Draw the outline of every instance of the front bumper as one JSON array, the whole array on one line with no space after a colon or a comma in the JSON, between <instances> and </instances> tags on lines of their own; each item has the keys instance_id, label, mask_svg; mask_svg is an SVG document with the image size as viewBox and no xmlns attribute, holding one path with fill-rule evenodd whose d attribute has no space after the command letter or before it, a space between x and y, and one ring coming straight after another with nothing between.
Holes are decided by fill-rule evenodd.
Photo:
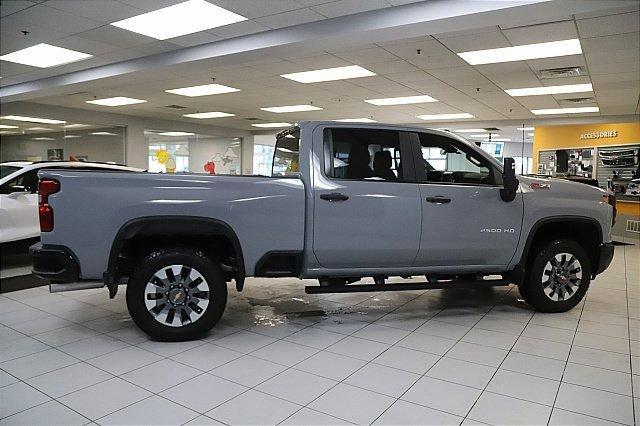
<instances>
[{"instance_id":1,"label":"front bumper","mask_svg":"<svg viewBox=\"0 0 640 426\"><path fill-rule=\"evenodd\" d=\"M44 245L40 242L30 247L29 251L33 259L33 273L37 276L43 279L50 280L54 283L69 282L75 282L79 280L80 272L80 268L77 259L70 249L64 246L50 245Z\"/></svg>"},{"instance_id":2,"label":"front bumper","mask_svg":"<svg viewBox=\"0 0 640 426\"><path fill-rule=\"evenodd\" d=\"M610 243L604 243L600 245L599 249L599 253L598 264L594 275L597 275L603 272L608 268L612 261L614 253L614 245L611 241Z\"/></svg>"}]
</instances>

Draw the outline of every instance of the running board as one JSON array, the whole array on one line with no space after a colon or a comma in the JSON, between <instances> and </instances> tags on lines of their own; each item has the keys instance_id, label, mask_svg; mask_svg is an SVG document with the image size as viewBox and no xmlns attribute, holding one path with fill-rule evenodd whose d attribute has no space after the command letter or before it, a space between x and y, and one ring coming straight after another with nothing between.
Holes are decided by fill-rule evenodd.
<instances>
[{"instance_id":1,"label":"running board","mask_svg":"<svg viewBox=\"0 0 640 426\"><path fill-rule=\"evenodd\" d=\"M506 286L512 283L507 280L478 280L476 281L464 281L432 282L385 284L370 284L348 285L320 286L306 286L304 291L308 294L334 293L369 292L392 291L415 290L446 289L449 288L478 288L500 286Z\"/></svg>"},{"instance_id":2,"label":"running board","mask_svg":"<svg viewBox=\"0 0 640 426\"><path fill-rule=\"evenodd\" d=\"M104 283L101 281L80 281L82 282L70 283L51 283L49 286L50 293L56 293L70 291L101 288L104 287Z\"/></svg>"}]
</instances>

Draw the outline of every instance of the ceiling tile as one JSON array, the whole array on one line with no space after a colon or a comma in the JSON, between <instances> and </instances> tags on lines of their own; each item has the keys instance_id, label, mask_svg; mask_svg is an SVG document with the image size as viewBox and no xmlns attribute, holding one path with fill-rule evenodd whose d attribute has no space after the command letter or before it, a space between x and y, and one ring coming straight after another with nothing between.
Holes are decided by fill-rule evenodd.
<instances>
[{"instance_id":1,"label":"ceiling tile","mask_svg":"<svg viewBox=\"0 0 640 426\"><path fill-rule=\"evenodd\" d=\"M270 28L251 20L247 20L209 30L207 31L213 34L219 36L223 38L229 38L242 36L270 30Z\"/></svg>"},{"instance_id":2,"label":"ceiling tile","mask_svg":"<svg viewBox=\"0 0 640 426\"><path fill-rule=\"evenodd\" d=\"M640 32L636 31L637 32L590 38L586 38L581 40L582 47L585 54L604 52L607 52L612 50L631 49L640 50Z\"/></svg>"},{"instance_id":3,"label":"ceiling tile","mask_svg":"<svg viewBox=\"0 0 640 426\"><path fill-rule=\"evenodd\" d=\"M110 23L138 15L144 13L139 9L123 3L115 3L114 1L96 0L84 0L80 1L74 0L48 0L46 6L67 12L73 15L83 17L97 22L106 23Z\"/></svg>"},{"instance_id":4,"label":"ceiling tile","mask_svg":"<svg viewBox=\"0 0 640 426\"><path fill-rule=\"evenodd\" d=\"M70 35L102 26L103 23L78 16L41 4L20 11L6 18L1 19L4 26L6 20L17 20L26 23L46 28L50 28L66 35Z\"/></svg>"},{"instance_id":5,"label":"ceiling tile","mask_svg":"<svg viewBox=\"0 0 640 426\"><path fill-rule=\"evenodd\" d=\"M391 5L384 0L340 0L330 3L328 3L312 7L313 10L329 18L353 14L371 10L389 7Z\"/></svg>"},{"instance_id":6,"label":"ceiling tile","mask_svg":"<svg viewBox=\"0 0 640 426\"><path fill-rule=\"evenodd\" d=\"M395 55L382 48L376 47L372 47L374 48L360 49L336 53L334 55L352 63L362 65L373 64L371 63L391 61L398 59Z\"/></svg>"},{"instance_id":7,"label":"ceiling tile","mask_svg":"<svg viewBox=\"0 0 640 426\"><path fill-rule=\"evenodd\" d=\"M182 2L186 0L116 0L120 3L123 3L130 6L137 8L144 12L152 11L156 10L176 4L177 4Z\"/></svg>"},{"instance_id":8,"label":"ceiling tile","mask_svg":"<svg viewBox=\"0 0 640 426\"><path fill-rule=\"evenodd\" d=\"M102 43L116 46L122 48L128 48L154 42L156 40L152 38L116 27L108 25L77 34L77 36Z\"/></svg>"},{"instance_id":9,"label":"ceiling tile","mask_svg":"<svg viewBox=\"0 0 640 426\"><path fill-rule=\"evenodd\" d=\"M3 17L13 14L19 11L35 5L35 3L31 1L15 0L10 1L4 1L0 2L0 16Z\"/></svg>"},{"instance_id":10,"label":"ceiling tile","mask_svg":"<svg viewBox=\"0 0 640 426\"><path fill-rule=\"evenodd\" d=\"M507 29L501 30L507 39L514 45L520 45L553 41L570 39L578 37L573 21L560 22Z\"/></svg>"},{"instance_id":11,"label":"ceiling tile","mask_svg":"<svg viewBox=\"0 0 640 426\"><path fill-rule=\"evenodd\" d=\"M416 71L419 69L417 67L403 60L395 60L393 61L383 62L379 62L372 64L367 64L367 69L375 73L382 75L386 75Z\"/></svg>"},{"instance_id":12,"label":"ceiling tile","mask_svg":"<svg viewBox=\"0 0 640 426\"><path fill-rule=\"evenodd\" d=\"M281 0L275 1L253 0L209 0L213 3L219 6L248 18L251 19L263 17L303 8L306 6L295 0Z\"/></svg>"},{"instance_id":13,"label":"ceiling tile","mask_svg":"<svg viewBox=\"0 0 640 426\"><path fill-rule=\"evenodd\" d=\"M324 16L310 9L300 9L277 14L255 19L255 21L262 25L275 29L321 20L326 18Z\"/></svg>"},{"instance_id":14,"label":"ceiling tile","mask_svg":"<svg viewBox=\"0 0 640 426\"><path fill-rule=\"evenodd\" d=\"M630 32L637 32L640 27L640 12L635 12L631 13L627 13L595 18L581 20L577 20L578 31L581 37L597 37L609 35L620 34Z\"/></svg>"},{"instance_id":15,"label":"ceiling tile","mask_svg":"<svg viewBox=\"0 0 640 426\"><path fill-rule=\"evenodd\" d=\"M453 37L444 37L439 39L441 43L442 43L454 52L460 52L478 50L507 47L512 46L500 31L496 30L497 31L485 32L478 34Z\"/></svg>"}]
</instances>

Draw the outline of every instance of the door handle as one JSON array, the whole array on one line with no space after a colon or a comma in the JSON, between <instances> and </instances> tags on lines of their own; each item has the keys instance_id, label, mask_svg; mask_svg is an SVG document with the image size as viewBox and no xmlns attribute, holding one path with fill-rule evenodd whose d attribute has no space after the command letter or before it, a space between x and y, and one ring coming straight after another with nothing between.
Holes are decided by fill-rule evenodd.
<instances>
[{"instance_id":1,"label":"door handle","mask_svg":"<svg viewBox=\"0 0 640 426\"><path fill-rule=\"evenodd\" d=\"M321 199L333 202L334 201L345 201L349 199L350 198L346 195L341 193L331 193L327 194L321 194L320 197Z\"/></svg>"},{"instance_id":2,"label":"door handle","mask_svg":"<svg viewBox=\"0 0 640 426\"><path fill-rule=\"evenodd\" d=\"M426 201L431 203L440 204L446 204L451 202L451 199L449 198L445 198L441 196L437 196L435 197L426 197Z\"/></svg>"}]
</instances>

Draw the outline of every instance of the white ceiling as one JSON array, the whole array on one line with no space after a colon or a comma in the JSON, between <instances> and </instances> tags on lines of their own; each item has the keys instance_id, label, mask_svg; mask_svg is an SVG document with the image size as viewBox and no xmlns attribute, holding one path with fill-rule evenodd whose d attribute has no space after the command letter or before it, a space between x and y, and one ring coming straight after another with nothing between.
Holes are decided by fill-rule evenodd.
<instances>
[{"instance_id":1,"label":"white ceiling","mask_svg":"<svg viewBox=\"0 0 640 426\"><path fill-rule=\"evenodd\" d=\"M315 50L287 50L277 56L245 55L241 61L218 58L107 78L69 88L65 94L36 99L40 103L127 114L157 117L251 130L251 123L266 121L294 121L369 117L382 122L427 124L414 117L421 114L469 112L482 121L518 120L535 123L536 117L528 110L569 106L589 106L595 103L570 105L566 98L594 97L601 113L581 115L623 115L639 113L640 81L640 15L637 7L602 12L558 17L555 22L510 23L464 31L338 48L320 43ZM1 84L40 78L52 72L66 72L106 63L253 32L404 3L400 0L343 0L331 2L320 0L208 0L248 17L249 21L166 41L158 41L108 26L110 22L173 3L179 0L95 0L75 1L51 0L41 3L24 1L2 2L2 54L43 41L97 55L94 59L49 70L35 71L30 67L0 62ZM457 52L576 38L581 40L583 54L556 58L486 65L471 66L457 56ZM282 78L280 74L354 64L363 66L379 76L312 84L303 84ZM592 82L595 93L510 98L503 89ZM166 89L210 83L213 76L218 83L240 88L241 92L192 98L166 93ZM426 94L440 100L435 103L381 107L364 103L363 99ZM94 97L127 96L146 99L147 103L109 109L85 103ZM589 74L578 78L540 79L537 72L542 68L584 66ZM262 107L299 104L310 103L325 109L321 111L279 114L260 111ZM186 119L180 115L200 111L220 111L235 113L236 117L204 120ZM32 42L27 43L15 34L24 25L34 29ZM187 107L181 110L169 109L167 104ZM43 30L50 22L56 22L55 29ZM445 127L434 121L430 127Z\"/></svg>"}]
</instances>

